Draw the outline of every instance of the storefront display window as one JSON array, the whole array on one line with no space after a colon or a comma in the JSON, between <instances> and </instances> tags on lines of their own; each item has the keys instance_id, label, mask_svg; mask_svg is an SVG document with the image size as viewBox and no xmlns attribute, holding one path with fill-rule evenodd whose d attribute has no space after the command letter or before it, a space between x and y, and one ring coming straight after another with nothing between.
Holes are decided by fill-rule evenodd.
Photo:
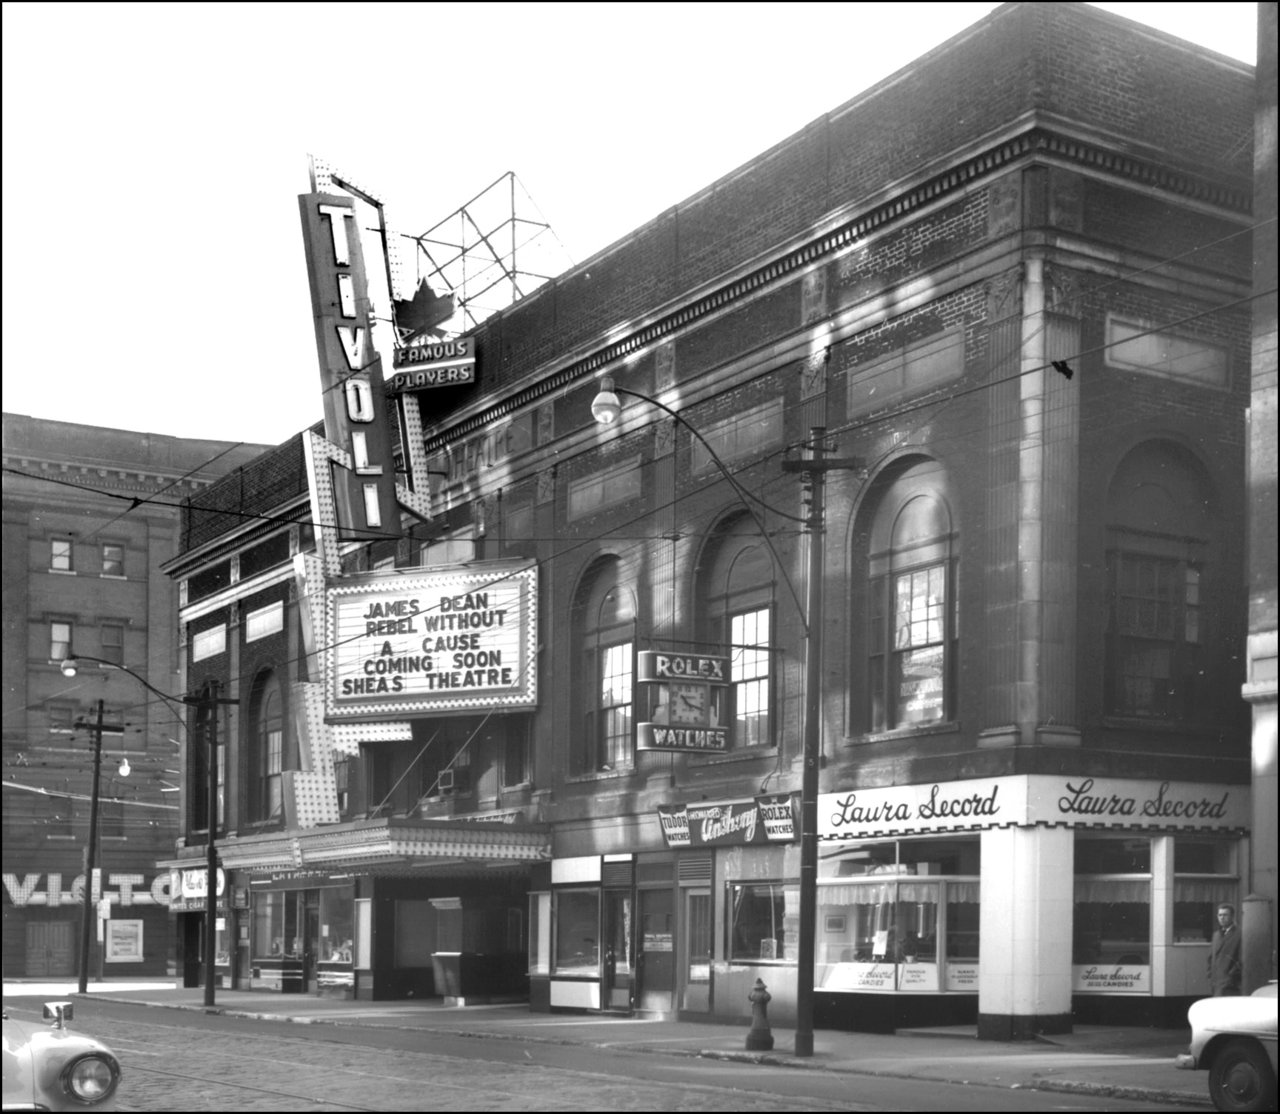
<instances>
[{"instance_id":1,"label":"storefront display window","mask_svg":"<svg viewBox=\"0 0 1280 1114\"><path fill-rule=\"evenodd\" d=\"M1174 870L1173 923L1174 943L1210 943L1216 925L1215 914L1217 906L1223 903L1238 904L1238 887L1235 871L1234 842L1183 836L1176 836L1174 847Z\"/></svg>"},{"instance_id":2,"label":"storefront display window","mask_svg":"<svg viewBox=\"0 0 1280 1114\"><path fill-rule=\"evenodd\" d=\"M1077 835L1075 842L1075 868L1073 933L1073 989L1079 992L1150 992L1151 949L1151 840L1147 838L1098 838Z\"/></svg>"},{"instance_id":3,"label":"storefront display window","mask_svg":"<svg viewBox=\"0 0 1280 1114\"><path fill-rule=\"evenodd\" d=\"M819 869L817 925L817 986L829 991L977 992L980 842L976 837L938 840L898 841L851 846L828 854Z\"/></svg>"},{"instance_id":4,"label":"storefront display window","mask_svg":"<svg viewBox=\"0 0 1280 1114\"><path fill-rule=\"evenodd\" d=\"M320 890L320 917L323 958L331 962L353 963L353 940L354 898L352 890L332 888Z\"/></svg>"},{"instance_id":5,"label":"storefront display window","mask_svg":"<svg viewBox=\"0 0 1280 1114\"><path fill-rule=\"evenodd\" d=\"M574 975L599 975L599 914L600 902L598 889L565 889L556 890L553 894L554 907L553 918L555 938L555 973Z\"/></svg>"},{"instance_id":6,"label":"storefront display window","mask_svg":"<svg viewBox=\"0 0 1280 1114\"><path fill-rule=\"evenodd\" d=\"M731 884L729 894L729 960L738 962L783 961L793 963L796 959L796 946L799 918L799 897L798 886L775 883Z\"/></svg>"},{"instance_id":7,"label":"storefront display window","mask_svg":"<svg viewBox=\"0 0 1280 1114\"><path fill-rule=\"evenodd\" d=\"M294 895L281 892L269 892L256 895L253 913L253 955L258 956L294 956L300 952L301 942L297 928L296 901L286 900Z\"/></svg>"}]
</instances>

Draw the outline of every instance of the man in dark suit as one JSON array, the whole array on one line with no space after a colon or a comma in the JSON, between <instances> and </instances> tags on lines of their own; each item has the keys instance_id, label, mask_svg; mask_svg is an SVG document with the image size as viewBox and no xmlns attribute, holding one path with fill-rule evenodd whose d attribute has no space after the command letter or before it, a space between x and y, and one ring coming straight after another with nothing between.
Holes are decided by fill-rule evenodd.
<instances>
[{"instance_id":1,"label":"man in dark suit","mask_svg":"<svg viewBox=\"0 0 1280 1114\"><path fill-rule=\"evenodd\" d=\"M1235 923L1235 910L1233 905L1223 904L1218 906L1217 913L1219 928L1213 938L1208 964L1208 976L1213 996L1233 996L1241 994L1242 970L1240 956L1240 932Z\"/></svg>"}]
</instances>

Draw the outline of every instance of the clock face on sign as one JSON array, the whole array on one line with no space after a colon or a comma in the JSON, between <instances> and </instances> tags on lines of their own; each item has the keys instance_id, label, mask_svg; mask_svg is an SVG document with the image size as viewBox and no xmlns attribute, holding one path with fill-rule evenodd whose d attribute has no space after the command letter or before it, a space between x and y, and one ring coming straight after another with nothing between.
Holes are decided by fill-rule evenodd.
<instances>
[{"instance_id":1,"label":"clock face on sign","mask_svg":"<svg viewBox=\"0 0 1280 1114\"><path fill-rule=\"evenodd\" d=\"M697 684L671 684L670 689L670 719L672 723L705 724L708 719L709 689L707 685Z\"/></svg>"}]
</instances>

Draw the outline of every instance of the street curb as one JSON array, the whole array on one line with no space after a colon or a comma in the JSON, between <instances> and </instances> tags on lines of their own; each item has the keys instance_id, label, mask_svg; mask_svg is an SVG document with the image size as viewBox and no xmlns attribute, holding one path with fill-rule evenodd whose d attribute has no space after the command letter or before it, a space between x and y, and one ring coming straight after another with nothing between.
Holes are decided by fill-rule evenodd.
<instances>
[{"instance_id":1,"label":"street curb","mask_svg":"<svg viewBox=\"0 0 1280 1114\"><path fill-rule=\"evenodd\" d=\"M521 1033L484 1032L428 1025L394 1025L376 1027L414 1032L443 1031L456 1036L479 1039L496 1039L569 1046L575 1045L622 1051L763 1065L884 1078L922 1079L917 1076L888 1071L841 1066L820 1059L800 1058L779 1053L641 1046L611 1042L586 1041ZM1213 1105L1204 1094L1167 1089L1153 1089L1067 1080L1038 1080L1032 1083L998 1084L959 1078L926 1080L931 1082L1002 1089L1085 1094L1097 1097L1210 1109ZM331 1025L337 1027L362 1027L357 1023L344 1021L339 1015L332 1018L297 1017L290 1015L179 1003L155 1002L105 996L72 994L72 996L120 1004L200 1012L228 1017L306 1025Z\"/></svg>"}]
</instances>

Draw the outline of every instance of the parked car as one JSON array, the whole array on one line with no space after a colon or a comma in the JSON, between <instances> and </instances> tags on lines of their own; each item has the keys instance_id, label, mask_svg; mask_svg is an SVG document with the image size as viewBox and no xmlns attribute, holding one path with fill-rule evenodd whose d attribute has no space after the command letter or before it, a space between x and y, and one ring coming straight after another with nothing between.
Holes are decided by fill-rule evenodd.
<instances>
[{"instance_id":1,"label":"parked car","mask_svg":"<svg viewBox=\"0 0 1280 1114\"><path fill-rule=\"evenodd\" d=\"M1273 981L1247 997L1214 997L1195 1002L1187 1012L1192 1034L1189 1052L1176 1057L1178 1068L1209 1070L1209 1095L1218 1111L1266 1111L1275 1109L1277 1100L1277 984Z\"/></svg>"},{"instance_id":2,"label":"parked car","mask_svg":"<svg viewBox=\"0 0 1280 1114\"><path fill-rule=\"evenodd\" d=\"M48 1027L11 1018L7 1009L3 1013L3 1110L97 1111L114 1110L121 1071L117 1058L105 1044L91 1037L68 1030L67 1023L73 1019L72 1002L46 1002L43 1013L45 1020L53 1023Z\"/></svg>"}]
</instances>

